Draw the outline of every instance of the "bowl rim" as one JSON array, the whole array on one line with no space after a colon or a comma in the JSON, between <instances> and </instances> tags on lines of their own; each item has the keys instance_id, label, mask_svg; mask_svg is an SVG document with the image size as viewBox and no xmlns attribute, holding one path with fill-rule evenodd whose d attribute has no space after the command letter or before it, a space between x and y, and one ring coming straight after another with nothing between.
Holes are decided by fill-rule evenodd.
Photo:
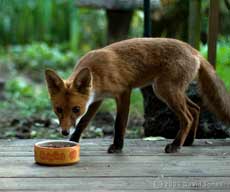
<instances>
[{"instance_id":1,"label":"bowl rim","mask_svg":"<svg viewBox=\"0 0 230 192\"><path fill-rule=\"evenodd\" d=\"M43 140L45 141L40 141L34 144L35 147L42 149L52 149L50 150L56 149L54 150L68 149L70 148L71 149L75 147L80 146L79 143L73 141L59 140ZM41 144L52 143L54 142L68 143L75 144L72 146L65 147L61 147L55 148L57 147L51 147L41 146Z\"/></svg>"}]
</instances>

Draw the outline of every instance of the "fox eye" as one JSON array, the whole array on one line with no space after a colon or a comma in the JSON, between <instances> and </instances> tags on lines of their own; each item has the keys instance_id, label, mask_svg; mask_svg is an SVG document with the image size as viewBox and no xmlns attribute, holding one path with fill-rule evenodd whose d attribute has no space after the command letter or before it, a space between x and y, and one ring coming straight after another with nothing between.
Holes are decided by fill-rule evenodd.
<instances>
[{"instance_id":1,"label":"fox eye","mask_svg":"<svg viewBox=\"0 0 230 192\"><path fill-rule=\"evenodd\" d=\"M76 106L72 108L72 112L75 113L79 113L80 111L80 107Z\"/></svg>"},{"instance_id":2,"label":"fox eye","mask_svg":"<svg viewBox=\"0 0 230 192\"><path fill-rule=\"evenodd\" d=\"M62 113L63 111L64 110L60 107L56 107L56 112L58 113Z\"/></svg>"}]
</instances>

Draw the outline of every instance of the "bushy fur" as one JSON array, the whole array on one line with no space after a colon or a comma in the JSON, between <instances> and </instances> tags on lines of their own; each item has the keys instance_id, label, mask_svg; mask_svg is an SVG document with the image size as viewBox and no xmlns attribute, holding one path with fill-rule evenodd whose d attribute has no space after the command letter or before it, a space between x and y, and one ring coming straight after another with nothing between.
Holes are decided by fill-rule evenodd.
<instances>
[{"instance_id":1,"label":"bushy fur","mask_svg":"<svg viewBox=\"0 0 230 192\"><path fill-rule=\"evenodd\" d=\"M227 123L230 123L230 96L226 89L226 88L222 80L217 76L215 71L211 65L203 58L201 58L201 67L199 73L199 78L200 90L204 99L204 100L211 111L215 113L221 120Z\"/></svg>"}]
</instances>

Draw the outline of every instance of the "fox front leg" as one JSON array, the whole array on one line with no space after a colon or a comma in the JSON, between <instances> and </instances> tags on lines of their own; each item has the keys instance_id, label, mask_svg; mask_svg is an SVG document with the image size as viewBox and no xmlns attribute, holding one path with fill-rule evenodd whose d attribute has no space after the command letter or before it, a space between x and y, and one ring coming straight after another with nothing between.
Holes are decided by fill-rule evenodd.
<instances>
[{"instance_id":1,"label":"fox front leg","mask_svg":"<svg viewBox=\"0 0 230 192\"><path fill-rule=\"evenodd\" d=\"M117 112L115 123L115 131L113 144L110 145L108 149L108 153L118 153L122 151L124 140L125 131L127 124L128 114L129 114L130 96L131 90L128 90L120 95L116 98Z\"/></svg>"},{"instance_id":2,"label":"fox front leg","mask_svg":"<svg viewBox=\"0 0 230 192\"><path fill-rule=\"evenodd\" d=\"M75 130L70 139L72 141L79 142L80 137L83 131L88 125L90 121L95 115L102 102L103 101L97 101L93 103L89 106L88 110L85 115L84 115L76 126Z\"/></svg>"}]
</instances>

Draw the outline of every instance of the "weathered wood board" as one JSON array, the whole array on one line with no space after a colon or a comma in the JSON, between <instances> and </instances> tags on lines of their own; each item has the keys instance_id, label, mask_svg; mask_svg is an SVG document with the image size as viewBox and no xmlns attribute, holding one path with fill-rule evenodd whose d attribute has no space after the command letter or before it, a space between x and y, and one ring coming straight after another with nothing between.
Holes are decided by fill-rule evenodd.
<instances>
[{"instance_id":1,"label":"weathered wood board","mask_svg":"<svg viewBox=\"0 0 230 192\"><path fill-rule=\"evenodd\" d=\"M170 140L156 141L144 141L140 139L130 140L127 139L125 145L123 153L119 154L107 154L106 150L111 141L110 139L87 139L81 141L81 163L70 166L63 166L55 167L41 166L34 163L33 152L33 145L38 140L15 140L11 141L5 140L0 140L0 191L149 191L153 190L158 191L192 191L196 190L203 191L230 191L230 140L196 140L194 146L182 148L181 152L176 154L164 154L164 145Z\"/></svg>"},{"instance_id":2,"label":"weathered wood board","mask_svg":"<svg viewBox=\"0 0 230 192\"><path fill-rule=\"evenodd\" d=\"M133 1L127 0L89 0L77 0L75 4L76 4L77 7L82 7L93 8L102 9L121 10L128 10L139 9L143 8L143 0L131 0ZM161 5L161 4L160 0L152 0L150 1L151 7L151 9L155 9L160 7Z\"/></svg>"}]
</instances>

